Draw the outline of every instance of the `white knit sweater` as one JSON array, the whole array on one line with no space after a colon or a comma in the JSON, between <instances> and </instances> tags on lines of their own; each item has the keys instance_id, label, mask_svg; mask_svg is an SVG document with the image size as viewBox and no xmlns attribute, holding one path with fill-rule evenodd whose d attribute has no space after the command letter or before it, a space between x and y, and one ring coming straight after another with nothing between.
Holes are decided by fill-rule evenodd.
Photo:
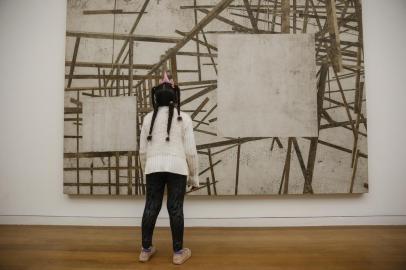
<instances>
[{"instance_id":1,"label":"white knit sweater","mask_svg":"<svg viewBox=\"0 0 406 270\"><path fill-rule=\"evenodd\" d=\"M147 139L149 132L153 111L144 116L140 137L140 146L139 150L141 166L144 174L162 171L171 172L188 176L187 183L195 187L199 187L198 166L198 157L193 130L192 118L188 114L181 111L182 121L177 120L178 113L175 107L170 131L170 140L166 142L169 106L159 106L152 133L152 138L149 142Z\"/></svg>"}]
</instances>

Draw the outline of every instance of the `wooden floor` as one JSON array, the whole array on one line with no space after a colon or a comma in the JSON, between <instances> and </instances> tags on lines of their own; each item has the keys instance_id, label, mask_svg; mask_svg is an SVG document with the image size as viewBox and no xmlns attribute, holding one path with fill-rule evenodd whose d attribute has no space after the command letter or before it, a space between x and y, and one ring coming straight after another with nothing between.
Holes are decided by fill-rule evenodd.
<instances>
[{"instance_id":1,"label":"wooden floor","mask_svg":"<svg viewBox=\"0 0 406 270\"><path fill-rule=\"evenodd\" d=\"M284 228L197 228L185 227L184 246L192 249L192 257L186 263L180 266L172 265L171 237L169 228L159 227L155 229L153 242L158 251L148 263L138 263L141 235L139 227L103 227L81 226L50 226L0 225L0 269L10 270L17 269L146 269L209 269L213 270L240 269L297 269L301 270L312 269L354 269L358 270L369 269L406 269L406 226L318 227Z\"/></svg>"}]
</instances>

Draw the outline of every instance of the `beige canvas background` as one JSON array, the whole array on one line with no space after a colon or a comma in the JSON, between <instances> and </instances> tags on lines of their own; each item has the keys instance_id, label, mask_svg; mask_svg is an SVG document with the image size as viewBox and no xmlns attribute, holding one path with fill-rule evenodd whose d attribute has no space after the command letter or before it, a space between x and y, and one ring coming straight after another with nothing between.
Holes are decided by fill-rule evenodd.
<instances>
[{"instance_id":1,"label":"beige canvas background","mask_svg":"<svg viewBox=\"0 0 406 270\"><path fill-rule=\"evenodd\" d=\"M330 63L325 78L325 88L322 106L324 113L321 117L317 149L310 150L310 141L308 137L296 137L297 144L286 137L238 140L216 135L220 109L217 99L218 49L217 35L226 34L254 34L260 30L265 34L280 34L282 14L277 12L274 21L272 15L273 6L271 1L263 8L272 12L260 14L256 31L242 1L235 1L227 6L207 23L198 34L200 52L191 36L187 42L182 42L196 24L208 18L210 10L214 10L219 1L205 1L195 14L192 1L179 2L175 1L67 1L66 70L65 109L76 105L71 100L91 91L73 91L75 87L93 87L96 94L98 88L108 76L115 75L117 70L108 65L116 61L122 47L126 53L118 62L128 64L126 39L117 34L131 34L132 27L135 23L133 54L133 77L134 95L140 90L142 108L139 117L149 108L148 95L150 87L156 83L155 78L146 79L152 68L161 58L171 54L170 48L176 48L176 66L177 80L182 90L182 110L194 115L195 131L200 157L201 178L205 187L187 195L229 195L294 194L363 193L368 191L366 123L366 87L362 84L363 94L359 113L354 107L360 102L359 94L363 77L362 47L358 52L360 35L360 11L351 6L344 7L342 3L336 4L336 19L339 23L341 16L352 16L350 22L338 25L344 31L340 32L342 64L346 67L338 74L339 81L335 79L332 62L328 59L327 54L333 41L327 27L327 6L317 7L320 12L307 18L306 30L304 30L304 17L295 16L296 24L290 16L290 32L316 34L316 70L319 77L322 62ZM116 154L112 152L105 156L99 153L83 154L84 158L76 159L77 143L80 152L82 140L75 140L75 136L81 136L81 122L78 129L74 121L65 121L64 127L65 131L64 148L65 157L64 183L70 186L64 190L69 194L92 194L91 165L107 166L109 158L111 167L128 166L128 153ZM102 169L98 181L104 185L100 193L114 195L128 194L130 184L132 195L143 194L142 174L135 171L136 153L131 159L131 167L120 171ZM85 11L120 9L126 12L139 12L147 2L145 13L137 20L139 14L84 15ZM117 78L125 78L119 82L122 96L128 86L128 67L122 67ZM99 63L99 72L95 66L76 65L70 86L68 87L73 58L78 62ZM311 191L305 188L306 176L312 168ZM305 1L297 1L297 9L304 13ZM81 74L91 74L100 78L82 79L78 79ZM78 166L90 169L77 173L74 168ZM172 69L171 56L163 64ZM169 38L173 41L155 42L160 38ZM289 160L288 176L284 173L287 160ZM74 58L75 46L80 36L77 54ZM145 41L145 37L154 37L155 41ZM100 37L99 33L110 34L110 37ZM352 166L356 158L357 162L356 168ZM361 61L357 64L357 54ZM320 38L318 32L324 33Z\"/></svg>"}]
</instances>

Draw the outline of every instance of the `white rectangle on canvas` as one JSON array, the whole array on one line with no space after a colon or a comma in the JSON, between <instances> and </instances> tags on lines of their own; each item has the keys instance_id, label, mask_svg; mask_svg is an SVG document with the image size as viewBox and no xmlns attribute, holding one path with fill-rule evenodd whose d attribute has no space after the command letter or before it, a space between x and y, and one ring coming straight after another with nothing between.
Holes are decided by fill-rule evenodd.
<instances>
[{"instance_id":1,"label":"white rectangle on canvas","mask_svg":"<svg viewBox=\"0 0 406 270\"><path fill-rule=\"evenodd\" d=\"M315 34L218 34L218 87L217 91L218 117L217 128L219 136L227 137L276 136L283 137L318 136L317 115L316 63L315 56Z\"/></svg>"},{"instance_id":2,"label":"white rectangle on canvas","mask_svg":"<svg viewBox=\"0 0 406 270\"><path fill-rule=\"evenodd\" d=\"M81 152L117 151L135 151L137 147L137 112L136 107L137 105L135 96L122 96L118 97L86 97L83 101L83 123L82 130L83 142Z\"/></svg>"}]
</instances>

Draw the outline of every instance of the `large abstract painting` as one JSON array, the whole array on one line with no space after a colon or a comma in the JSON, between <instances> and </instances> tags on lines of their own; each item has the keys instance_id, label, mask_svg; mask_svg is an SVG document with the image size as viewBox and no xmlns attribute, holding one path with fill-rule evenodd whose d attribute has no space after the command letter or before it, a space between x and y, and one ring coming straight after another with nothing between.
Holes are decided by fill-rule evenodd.
<instances>
[{"instance_id":1,"label":"large abstract painting","mask_svg":"<svg viewBox=\"0 0 406 270\"><path fill-rule=\"evenodd\" d=\"M138 152L140 128L145 114L152 110L149 90L158 83L164 71L169 73L181 89L181 110L190 114L193 121L199 159L200 189L188 190L187 195L261 195L363 193L368 192L366 88L364 82L362 7L361 0L186 0L180 1L158 0L67 0L67 9L64 105L64 193L72 195L120 195L145 196L145 177L140 166Z\"/></svg>"}]
</instances>

